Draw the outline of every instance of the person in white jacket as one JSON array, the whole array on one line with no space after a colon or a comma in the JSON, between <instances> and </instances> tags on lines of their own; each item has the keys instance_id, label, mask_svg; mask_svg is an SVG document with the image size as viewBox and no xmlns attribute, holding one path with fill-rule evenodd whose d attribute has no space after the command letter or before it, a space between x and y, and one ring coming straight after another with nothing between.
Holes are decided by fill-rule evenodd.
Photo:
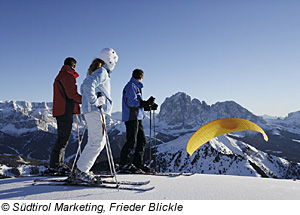
<instances>
[{"instance_id":1,"label":"person in white jacket","mask_svg":"<svg viewBox=\"0 0 300 215\"><path fill-rule=\"evenodd\" d=\"M112 48L105 48L100 52L100 56L94 60L90 66L86 77L81 86L82 102L82 112L84 115L88 128L88 141L82 152L82 153L77 162L77 168L75 174L75 180L89 182L94 180L94 176L89 172L98 156L105 146L106 142L104 127L105 123L105 117L101 114L110 115L112 110L111 88L110 81L110 75L115 66L115 65L118 60L118 56Z\"/></svg>"}]
</instances>

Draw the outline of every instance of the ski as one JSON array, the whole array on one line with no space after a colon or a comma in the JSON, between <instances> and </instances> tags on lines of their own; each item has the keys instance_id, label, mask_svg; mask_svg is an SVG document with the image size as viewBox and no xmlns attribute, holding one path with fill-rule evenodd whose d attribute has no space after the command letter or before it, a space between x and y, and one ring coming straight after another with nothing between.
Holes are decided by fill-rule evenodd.
<instances>
[{"instance_id":1,"label":"ski","mask_svg":"<svg viewBox=\"0 0 300 215\"><path fill-rule=\"evenodd\" d=\"M146 175L163 176L172 177L177 177L183 175L183 173L162 173L157 172L153 173L142 173Z\"/></svg>"},{"instance_id":2,"label":"ski","mask_svg":"<svg viewBox=\"0 0 300 215\"><path fill-rule=\"evenodd\" d=\"M118 181L119 186L120 185L146 185L150 183L150 180L146 181L137 181L139 182L131 181ZM35 178L34 183L37 182L58 182L73 183L67 179L36 179ZM117 184L115 181L111 180L102 180L102 183L107 184Z\"/></svg>"},{"instance_id":3,"label":"ski","mask_svg":"<svg viewBox=\"0 0 300 215\"><path fill-rule=\"evenodd\" d=\"M113 175L104 174L98 175L97 174L94 176L102 178L112 178L115 176Z\"/></svg>"},{"instance_id":4,"label":"ski","mask_svg":"<svg viewBox=\"0 0 300 215\"><path fill-rule=\"evenodd\" d=\"M150 183L150 180L146 181L141 181L137 182L131 181L118 181L118 184L123 185L145 185ZM116 182L111 180L102 180L102 183L109 184L116 184Z\"/></svg>"},{"instance_id":5,"label":"ski","mask_svg":"<svg viewBox=\"0 0 300 215\"><path fill-rule=\"evenodd\" d=\"M196 173L169 173L169 176L170 177L185 176L191 176L195 174ZM164 174L168 174L168 173L164 173Z\"/></svg>"},{"instance_id":6,"label":"ski","mask_svg":"<svg viewBox=\"0 0 300 215\"><path fill-rule=\"evenodd\" d=\"M145 175L161 176L170 177L186 176L191 176L195 174L196 173L162 173L158 172L150 173L125 173L127 172L121 173L121 172L118 174L130 174Z\"/></svg>"},{"instance_id":7,"label":"ski","mask_svg":"<svg viewBox=\"0 0 300 215\"><path fill-rule=\"evenodd\" d=\"M156 172L158 173L145 173L146 175L150 174L148 175L164 176L172 177L185 176L190 176L196 174L194 173L181 173L183 172L179 173L160 173Z\"/></svg>"},{"instance_id":8,"label":"ski","mask_svg":"<svg viewBox=\"0 0 300 215\"><path fill-rule=\"evenodd\" d=\"M41 185L54 186L70 186L87 187L91 187L106 188L110 189L127 190L138 191L143 192L152 190L156 187L133 187L117 185L118 184L112 185L106 184L88 183L74 183L59 181L60 182L50 181L44 181L44 183L38 183L38 180L31 185L39 186L38 185L43 186Z\"/></svg>"},{"instance_id":9,"label":"ski","mask_svg":"<svg viewBox=\"0 0 300 215\"><path fill-rule=\"evenodd\" d=\"M22 178L37 177L48 177L63 178L70 176L70 174L68 175L59 175L51 174L47 174L39 175L33 174L31 175L25 175L13 176L16 178ZM95 175L96 177L105 178L111 178L115 177L113 175L105 174L103 175Z\"/></svg>"}]
</instances>

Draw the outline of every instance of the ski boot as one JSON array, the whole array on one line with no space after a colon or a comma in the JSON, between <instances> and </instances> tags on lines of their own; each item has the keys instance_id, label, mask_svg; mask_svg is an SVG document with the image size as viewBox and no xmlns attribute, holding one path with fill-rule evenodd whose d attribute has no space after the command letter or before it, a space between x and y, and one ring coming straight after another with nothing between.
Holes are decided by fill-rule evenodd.
<instances>
[{"instance_id":1,"label":"ski boot","mask_svg":"<svg viewBox=\"0 0 300 215\"><path fill-rule=\"evenodd\" d=\"M125 164L127 165L120 166L119 169L119 173L137 174L142 174L145 172L141 169L136 167L135 165L131 164Z\"/></svg>"},{"instance_id":2,"label":"ski boot","mask_svg":"<svg viewBox=\"0 0 300 215\"><path fill-rule=\"evenodd\" d=\"M92 172L91 172L88 173L80 171L77 167L76 171L70 176L68 181L72 183L93 183L102 184L100 177L95 177Z\"/></svg>"},{"instance_id":3,"label":"ski boot","mask_svg":"<svg viewBox=\"0 0 300 215\"><path fill-rule=\"evenodd\" d=\"M147 164L143 164L138 166L137 167L137 168L142 170L143 172L148 173L154 173L155 171L151 168L146 165Z\"/></svg>"},{"instance_id":4,"label":"ski boot","mask_svg":"<svg viewBox=\"0 0 300 215\"><path fill-rule=\"evenodd\" d=\"M65 164L63 164L54 168L49 168L43 172L43 175L60 176L69 176L71 172L70 168Z\"/></svg>"}]
</instances>

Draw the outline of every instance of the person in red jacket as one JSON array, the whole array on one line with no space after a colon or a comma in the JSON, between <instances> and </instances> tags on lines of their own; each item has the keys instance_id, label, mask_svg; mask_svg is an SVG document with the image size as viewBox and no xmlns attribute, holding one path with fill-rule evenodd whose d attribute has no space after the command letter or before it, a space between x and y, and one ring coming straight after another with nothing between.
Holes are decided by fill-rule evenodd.
<instances>
[{"instance_id":1,"label":"person in red jacket","mask_svg":"<svg viewBox=\"0 0 300 215\"><path fill-rule=\"evenodd\" d=\"M58 129L57 131L58 137L56 142L52 150L50 160L50 167L51 173L59 175L63 175L67 174L70 170L66 164L64 164L65 149L66 149L71 132L73 121L73 114L80 114L80 105L82 101L82 97L77 91L76 78L80 76L78 74L75 70L77 61L73 58L69 57L65 59L64 64L61 69L59 73L55 79L53 86L54 91L53 98L53 117L55 117L57 121L57 125Z\"/></svg>"}]
</instances>

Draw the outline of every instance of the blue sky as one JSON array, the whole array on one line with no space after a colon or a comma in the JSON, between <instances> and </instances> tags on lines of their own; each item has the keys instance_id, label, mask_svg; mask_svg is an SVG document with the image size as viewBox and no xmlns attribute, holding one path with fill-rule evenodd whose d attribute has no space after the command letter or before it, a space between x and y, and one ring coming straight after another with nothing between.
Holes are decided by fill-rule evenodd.
<instances>
[{"instance_id":1,"label":"blue sky","mask_svg":"<svg viewBox=\"0 0 300 215\"><path fill-rule=\"evenodd\" d=\"M290 112L300 110L300 27L300 1L258 0L217 0L213 1L205 0L112 0L108 1L100 0L62 0L0 0L0 73L0 100L52 101L52 89L53 81L61 67L65 58L71 56L77 60L77 72L81 75L77 80L79 88L86 75L87 68L93 59L98 56L102 48L113 47L119 55L119 61L112 75L112 96L114 103L114 111L121 110L121 97L123 88L130 78L133 70L138 67L144 70L144 97L155 96L159 105L164 99L178 92L185 92L192 97L210 104L220 101L233 100L257 115L266 114L277 116L285 116Z\"/></svg>"}]
</instances>

